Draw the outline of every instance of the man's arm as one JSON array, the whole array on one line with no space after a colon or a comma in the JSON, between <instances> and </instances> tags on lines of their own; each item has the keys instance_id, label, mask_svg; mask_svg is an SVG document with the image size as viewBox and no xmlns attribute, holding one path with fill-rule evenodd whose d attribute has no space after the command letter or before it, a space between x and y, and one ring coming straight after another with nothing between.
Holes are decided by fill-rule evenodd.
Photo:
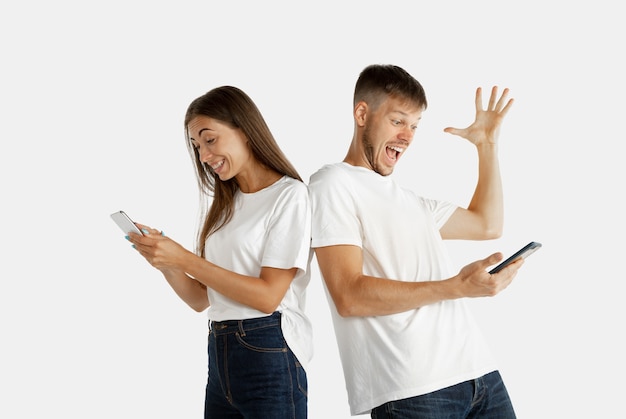
<instances>
[{"instance_id":1,"label":"man's arm","mask_svg":"<svg viewBox=\"0 0 626 419\"><path fill-rule=\"evenodd\" d=\"M315 251L320 270L338 312L342 317L387 315L406 311L441 301L465 297L476 297L493 296L509 285L521 265L518 261L493 276L486 272L486 268L502 260L502 253L495 253L486 258L467 265L456 275L450 278L437 281L417 282L407 282L399 280L378 278L362 274L362 251L359 246L339 245L316 248Z\"/></svg>"},{"instance_id":2,"label":"man's arm","mask_svg":"<svg viewBox=\"0 0 626 419\"><path fill-rule=\"evenodd\" d=\"M463 129L448 127L443 131L465 138L476 146L478 154L478 179L476 188L467 209L463 208L458 208L440 230L442 237L446 239L484 240L498 238L502 234L503 222L503 193L498 156L498 142L500 126L506 114L513 103L513 99L506 100L509 91L505 88L499 99L497 98L498 88L493 86L487 109L483 109L481 88L477 88L475 97L476 113L475 121L468 127Z\"/></svg>"}]
</instances>

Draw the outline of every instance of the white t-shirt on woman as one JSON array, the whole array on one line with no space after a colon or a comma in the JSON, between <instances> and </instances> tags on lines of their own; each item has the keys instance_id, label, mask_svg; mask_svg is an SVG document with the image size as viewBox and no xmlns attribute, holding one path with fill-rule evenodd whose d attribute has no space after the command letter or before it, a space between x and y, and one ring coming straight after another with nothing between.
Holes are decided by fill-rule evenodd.
<instances>
[{"instance_id":1,"label":"white t-shirt on woman","mask_svg":"<svg viewBox=\"0 0 626 419\"><path fill-rule=\"evenodd\" d=\"M312 251L310 247L310 206L307 187L304 183L284 175L281 179L268 187L253 193L238 192L235 197L233 217L230 222L209 237L206 242L205 255L207 260L225 269L244 275L259 277L262 267L268 267L284 269L298 268L296 275L283 299L277 309L282 314L281 318L283 334L288 345L305 368L312 356L312 332L311 323L305 313L306 288L310 280L310 264L312 257ZM210 305L207 311L209 319L215 321L248 319L267 316L267 314L233 300L207 287Z\"/></svg>"}]
</instances>

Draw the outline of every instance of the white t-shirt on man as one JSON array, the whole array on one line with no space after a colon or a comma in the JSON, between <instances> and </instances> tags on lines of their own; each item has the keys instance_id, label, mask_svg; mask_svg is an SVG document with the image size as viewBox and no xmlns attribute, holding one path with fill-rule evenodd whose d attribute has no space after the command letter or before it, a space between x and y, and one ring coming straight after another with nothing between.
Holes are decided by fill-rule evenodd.
<instances>
[{"instance_id":1,"label":"white t-shirt on man","mask_svg":"<svg viewBox=\"0 0 626 419\"><path fill-rule=\"evenodd\" d=\"M493 357L463 300L449 300L393 315L361 317L340 317L327 291L347 389L351 415L367 413L386 402L421 395L481 376L497 369ZM446 279L457 273L451 269L450 260L439 230L458 207L450 203L422 198L411 191L400 187L390 176L383 176L365 168L352 166L343 162L324 166L310 177L309 187L312 209L312 248L336 245L352 245L362 247L364 275L404 281L426 281Z\"/></svg>"},{"instance_id":2,"label":"white t-shirt on man","mask_svg":"<svg viewBox=\"0 0 626 419\"><path fill-rule=\"evenodd\" d=\"M209 237L206 242L205 255L207 260L225 269L244 275L259 277L262 267L268 267L284 269L298 268L296 275L277 309L281 314L282 331L287 343L305 369L312 356L312 329L310 321L305 313L306 288L310 280L310 263L312 259L312 250L310 246L310 226L311 222L310 203L306 184L287 176L283 177L270 186L254 193L245 193L238 191L235 197L234 215L230 222ZM267 314L233 300L207 287L210 305L207 311L208 318L214 321L239 320L268 316Z\"/></svg>"}]
</instances>

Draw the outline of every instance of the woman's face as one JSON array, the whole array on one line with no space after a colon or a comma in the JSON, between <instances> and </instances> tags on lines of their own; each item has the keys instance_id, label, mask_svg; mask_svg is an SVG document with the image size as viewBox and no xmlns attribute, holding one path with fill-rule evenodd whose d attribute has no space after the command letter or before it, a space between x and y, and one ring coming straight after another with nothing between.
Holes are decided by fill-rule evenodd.
<instances>
[{"instance_id":1,"label":"woman's face","mask_svg":"<svg viewBox=\"0 0 626 419\"><path fill-rule=\"evenodd\" d=\"M197 150L201 162L208 164L219 177L223 181L240 176L245 176L246 171L251 167L253 156L248 146L248 140L240 130L232 128L218 120L204 116L195 116L188 124L187 128L189 137L192 144Z\"/></svg>"}]
</instances>

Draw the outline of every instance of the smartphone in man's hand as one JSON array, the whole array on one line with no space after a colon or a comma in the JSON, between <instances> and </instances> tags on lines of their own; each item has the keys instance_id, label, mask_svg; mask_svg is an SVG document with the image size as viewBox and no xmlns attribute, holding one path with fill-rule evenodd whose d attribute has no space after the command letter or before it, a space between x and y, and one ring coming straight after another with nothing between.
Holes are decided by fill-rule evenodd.
<instances>
[{"instance_id":1,"label":"smartphone in man's hand","mask_svg":"<svg viewBox=\"0 0 626 419\"><path fill-rule=\"evenodd\" d=\"M529 243L516 252L508 258L489 271L490 275L498 272L505 267L517 260L521 258L525 258L527 257L539 249L543 244L534 241Z\"/></svg>"}]
</instances>

